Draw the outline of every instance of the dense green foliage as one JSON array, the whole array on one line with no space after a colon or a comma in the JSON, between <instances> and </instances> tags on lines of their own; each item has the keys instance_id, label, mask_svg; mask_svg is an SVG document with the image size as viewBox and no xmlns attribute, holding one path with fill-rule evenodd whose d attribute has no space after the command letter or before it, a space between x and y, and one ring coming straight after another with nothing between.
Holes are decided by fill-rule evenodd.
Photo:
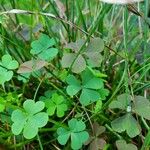
<instances>
[{"instance_id":1,"label":"dense green foliage","mask_svg":"<svg viewBox=\"0 0 150 150\"><path fill-rule=\"evenodd\" d=\"M116 149L121 150L148 150L150 146L150 52L149 31L150 23L148 15L148 11L150 6L149 0L133 5L112 5L101 2L97 0L36 0L0 0L0 104L0 143L10 149L37 149L44 150L48 149L53 150L57 149L68 150L72 149L76 150L80 149L97 150L112 150Z\"/></svg>"}]
</instances>

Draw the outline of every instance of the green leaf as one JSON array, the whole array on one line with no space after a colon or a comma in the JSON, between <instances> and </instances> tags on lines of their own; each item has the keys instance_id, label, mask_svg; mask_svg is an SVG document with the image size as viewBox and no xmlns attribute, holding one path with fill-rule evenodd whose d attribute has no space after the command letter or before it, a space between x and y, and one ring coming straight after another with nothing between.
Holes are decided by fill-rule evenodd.
<instances>
[{"instance_id":1,"label":"green leaf","mask_svg":"<svg viewBox=\"0 0 150 150\"><path fill-rule=\"evenodd\" d=\"M0 112L3 112L5 108L6 102L3 97L0 97Z\"/></svg>"},{"instance_id":2,"label":"green leaf","mask_svg":"<svg viewBox=\"0 0 150 150\"><path fill-rule=\"evenodd\" d=\"M134 108L136 113L142 117L144 117L146 119L150 120L150 104L149 100L145 98L142 96L135 96L135 103L134 101L133 106Z\"/></svg>"},{"instance_id":3,"label":"green leaf","mask_svg":"<svg viewBox=\"0 0 150 150\"><path fill-rule=\"evenodd\" d=\"M18 110L14 110L11 116L11 120L14 122L25 122L26 120L26 114L20 110L16 109Z\"/></svg>"},{"instance_id":4,"label":"green leaf","mask_svg":"<svg viewBox=\"0 0 150 150\"><path fill-rule=\"evenodd\" d=\"M96 91L88 89L83 89L80 96L80 99L79 99L82 105L86 106L93 102L97 101L101 98L99 93Z\"/></svg>"},{"instance_id":5,"label":"green leaf","mask_svg":"<svg viewBox=\"0 0 150 150\"><path fill-rule=\"evenodd\" d=\"M40 128L46 125L48 120L48 114L44 112L40 112L38 113L34 115L33 115L31 119L35 121L34 122L36 125L37 126Z\"/></svg>"},{"instance_id":6,"label":"green leaf","mask_svg":"<svg viewBox=\"0 0 150 150\"><path fill-rule=\"evenodd\" d=\"M112 121L111 125L113 129L114 130L120 133L126 131L128 135L132 138L140 134L141 129L138 123L133 116L129 113L127 113L127 114L114 120L115 121Z\"/></svg>"},{"instance_id":7,"label":"green leaf","mask_svg":"<svg viewBox=\"0 0 150 150\"><path fill-rule=\"evenodd\" d=\"M77 94L81 89L82 91L80 95L80 98L79 99L82 105L86 106L96 101L101 99L100 93L97 91L104 88L103 80L94 76L92 72L87 68L86 70L81 73L81 77L82 81L80 84L80 81L76 79L77 78L72 75L69 75L66 80L69 85L68 85L66 90L67 90L68 95L73 96ZM107 91L106 92L107 94Z\"/></svg>"},{"instance_id":8,"label":"green leaf","mask_svg":"<svg viewBox=\"0 0 150 150\"><path fill-rule=\"evenodd\" d=\"M67 83L71 85L67 86L66 92L67 90L68 95L73 96L77 94L81 89L80 81L76 79L73 75L69 75L66 80Z\"/></svg>"},{"instance_id":9,"label":"green leaf","mask_svg":"<svg viewBox=\"0 0 150 150\"><path fill-rule=\"evenodd\" d=\"M31 117L26 124L25 124L23 132L23 136L27 139L31 139L35 137L37 135L38 131L38 126L34 123L36 123L35 120L34 121Z\"/></svg>"},{"instance_id":10,"label":"green leaf","mask_svg":"<svg viewBox=\"0 0 150 150\"><path fill-rule=\"evenodd\" d=\"M56 93L55 93L51 96L53 97L44 104L46 104L47 112L50 116L54 115L56 109L56 113L58 117L63 117L65 112L66 110L67 112L67 104L66 104L63 96L59 95Z\"/></svg>"},{"instance_id":11,"label":"green leaf","mask_svg":"<svg viewBox=\"0 0 150 150\"><path fill-rule=\"evenodd\" d=\"M24 122L16 122L12 124L11 129L13 134L15 135L19 135L22 131L24 127Z\"/></svg>"},{"instance_id":12,"label":"green leaf","mask_svg":"<svg viewBox=\"0 0 150 150\"><path fill-rule=\"evenodd\" d=\"M25 123L27 119L26 118L25 112L24 114L21 110L17 110L13 111L13 112L11 116L11 120L15 123L13 123L11 128L14 135L19 135L23 129Z\"/></svg>"},{"instance_id":13,"label":"green leaf","mask_svg":"<svg viewBox=\"0 0 150 150\"><path fill-rule=\"evenodd\" d=\"M55 40L44 34L41 34L41 35L39 39L32 42L31 46L32 48L30 52L31 52L31 54L39 56L37 57L40 58L40 59L49 61L53 59L54 59L54 58L58 53L58 49L51 47L54 46L56 44Z\"/></svg>"},{"instance_id":14,"label":"green leaf","mask_svg":"<svg viewBox=\"0 0 150 150\"><path fill-rule=\"evenodd\" d=\"M118 140L117 142L116 140L116 145L118 150L137 150L137 147L133 144L129 143L128 145L125 140Z\"/></svg>"},{"instance_id":15,"label":"green leaf","mask_svg":"<svg viewBox=\"0 0 150 150\"><path fill-rule=\"evenodd\" d=\"M69 139L70 135L71 137L71 148L74 149L80 149L84 143L88 140L89 136L89 134L85 131L83 130L85 130L85 126L84 122L80 121L82 120L79 121L73 118L74 119L71 119L68 123L69 129L67 130L63 128L58 128L57 132L58 136L58 138L57 138L59 143L63 145L65 145Z\"/></svg>"},{"instance_id":16,"label":"green leaf","mask_svg":"<svg viewBox=\"0 0 150 150\"><path fill-rule=\"evenodd\" d=\"M72 141L71 145L72 149L76 149L74 150L79 149L80 149L84 143L88 140L89 136L89 134L85 131L83 131L79 133L72 133L71 136L71 141Z\"/></svg>"},{"instance_id":17,"label":"green leaf","mask_svg":"<svg viewBox=\"0 0 150 150\"><path fill-rule=\"evenodd\" d=\"M97 89L95 90L100 89L103 87L103 81L101 79L95 77L91 78L91 79L82 85L86 88L93 89Z\"/></svg>"},{"instance_id":18,"label":"green leaf","mask_svg":"<svg viewBox=\"0 0 150 150\"><path fill-rule=\"evenodd\" d=\"M81 73L82 83L84 85L90 80L93 78L94 78L94 76L91 71L87 68L86 70Z\"/></svg>"},{"instance_id":19,"label":"green leaf","mask_svg":"<svg viewBox=\"0 0 150 150\"><path fill-rule=\"evenodd\" d=\"M9 55L7 54L3 56L2 59L2 66L3 66L8 69L17 69L19 65L17 61L11 59L13 58Z\"/></svg>"},{"instance_id":20,"label":"green leaf","mask_svg":"<svg viewBox=\"0 0 150 150\"><path fill-rule=\"evenodd\" d=\"M39 100L42 101L44 101L46 107L47 104L46 103L47 101L48 103L51 98L53 94L54 92L55 94L55 90L51 91L52 90L49 90L45 92L43 97L42 95Z\"/></svg>"},{"instance_id":21,"label":"green leaf","mask_svg":"<svg viewBox=\"0 0 150 150\"><path fill-rule=\"evenodd\" d=\"M99 90L98 91L100 94L102 100L105 100L106 98L109 94L109 90L104 88L102 88Z\"/></svg>"},{"instance_id":22,"label":"green leaf","mask_svg":"<svg viewBox=\"0 0 150 150\"><path fill-rule=\"evenodd\" d=\"M94 108L94 113L97 113L101 110L102 106L102 101L100 100L99 99L96 103L95 107Z\"/></svg>"},{"instance_id":23,"label":"green leaf","mask_svg":"<svg viewBox=\"0 0 150 150\"><path fill-rule=\"evenodd\" d=\"M24 108L26 112L28 112L30 114L34 114L38 112L39 112L44 109L45 105L44 102L40 101L39 101L35 103L35 101L31 100L26 100L23 105Z\"/></svg>"},{"instance_id":24,"label":"green leaf","mask_svg":"<svg viewBox=\"0 0 150 150\"><path fill-rule=\"evenodd\" d=\"M38 54L38 57L43 60L47 60L48 61L53 60L58 53L58 49L54 48L50 48Z\"/></svg>"},{"instance_id":25,"label":"green leaf","mask_svg":"<svg viewBox=\"0 0 150 150\"><path fill-rule=\"evenodd\" d=\"M28 139L34 138L37 134L38 132L38 128L40 128L46 125L48 121L48 114L44 112L40 112L44 107L44 102L40 101L36 102L36 103L32 100L27 100L23 103L24 111L18 110L18 109L13 111L11 117L11 121L12 119L13 123L11 127L13 134L18 135L23 131L23 136Z\"/></svg>"},{"instance_id":26,"label":"green leaf","mask_svg":"<svg viewBox=\"0 0 150 150\"><path fill-rule=\"evenodd\" d=\"M13 71L9 71L11 70L15 70L14 69L18 68L18 62L14 60L13 61L11 56L6 54L6 56L5 54L2 58L2 61L0 63L1 67L0 65L0 84L4 85L3 84L7 81L10 81L12 79L13 75Z\"/></svg>"},{"instance_id":27,"label":"green leaf","mask_svg":"<svg viewBox=\"0 0 150 150\"><path fill-rule=\"evenodd\" d=\"M129 104L130 106L131 100L131 96L127 94L121 94L123 95L119 95L117 98L117 100L112 101L109 106L109 108L113 109L118 108L124 110L126 110L128 106Z\"/></svg>"},{"instance_id":28,"label":"green leaf","mask_svg":"<svg viewBox=\"0 0 150 150\"><path fill-rule=\"evenodd\" d=\"M58 136L59 135L57 139L58 139L58 141L61 145L65 145L67 142L70 136L70 132L69 132L63 128L58 128L57 131Z\"/></svg>"},{"instance_id":29,"label":"green leaf","mask_svg":"<svg viewBox=\"0 0 150 150\"><path fill-rule=\"evenodd\" d=\"M68 123L68 125L71 130L75 132L79 132L85 130L86 127L83 121L81 120L77 121L77 120L73 118L74 119L71 119Z\"/></svg>"},{"instance_id":30,"label":"green leaf","mask_svg":"<svg viewBox=\"0 0 150 150\"><path fill-rule=\"evenodd\" d=\"M69 87L68 85L66 90L68 94L68 95L73 96L77 94L81 89L82 88L74 85L69 85Z\"/></svg>"},{"instance_id":31,"label":"green leaf","mask_svg":"<svg viewBox=\"0 0 150 150\"><path fill-rule=\"evenodd\" d=\"M69 75L66 80L66 81L68 84L73 85L80 86L80 84L81 84L79 80L77 80L75 76L71 75Z\"/></svg>"}]
</instances>

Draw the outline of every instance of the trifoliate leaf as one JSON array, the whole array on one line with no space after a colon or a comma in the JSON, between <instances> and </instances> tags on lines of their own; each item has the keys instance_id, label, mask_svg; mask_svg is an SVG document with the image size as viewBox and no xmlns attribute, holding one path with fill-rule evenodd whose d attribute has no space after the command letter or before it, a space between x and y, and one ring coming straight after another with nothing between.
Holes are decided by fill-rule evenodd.
<instances>
[{"instance_id":1,"label":"trifoliate leaf","mask_svg":"<svg viewBox=\"0 0 150 150\"><path fill-rule=\"evenodd\" d=\"M86 41L81 39L74 42L68 43L66 47L73 50L74 53L68 53L64 55L61 62L62 62L62 66L65 68L69 68L74 60L75 60L74 65L72 67L72 72L77 73L79 73L86 69L86 61L90 67L100 67L102 59L102 55L100 53L104 48L104 43L102 39L98 38L93 38L95 39L91 39L84 51L80 53L80 54L77 58L76 57L77 53L81 48L85 42ZM85 61L85 57L87 58ZM76 58L76 60L74 59Z\"/></svg>"},{"instance_id":2,"label":"trifoliate leaf","mask_svg":"<svg viewBox=\"0 0 150 150\"><path fill-rule=\"evenodd\" d=\"M89 134L85 131L84 131L86 126L85 126L84 122L80 120L81 121L79 121L75 119L71 119L68 123L68 125L69 129L67 130L61 127L62 128L58 128L57 132L58 136L58 141L61 145L65 145L69 139L70 136L71 138L71 147L72 149L76 149L76 150L81 148L84 143L88 140L89 136Z\"/></svg>"},{"instance_id":3,"label":"trifoliate leaf","mask_svg":"<svg viewBox=\"0 0 150 150\"><path fill-rule=\"evenodd\" d=\"M68 76L66 81L70 85L68 85L66 90L67 90L68 95L73 96L75 95L81 90L80 98L79 99L81 103L81 104L85 106L90 104L96 101L101 99L100 92L99 94L98 90L104 88L103 80L94 76L89 69L86 69L86 70L82 72L81 77L82 81L81 83L78 79L77 80L75 76L71 75Z\"/></svg>"},{"instance_id":4,"label":"trifoliate leaf","mask_svg":"<svg viewBox=\"0 0 150 150\"><path fill-rule=\"evenodd\" d=\"M67 104L66 104L63 96L59 95L56 93L55 92L52 96L52 98L45 101L46 106L47 110L47 113L51 116L55 114L55 110L58 117L63 117L65 112L67 109Z\"/></svg>"},{"instance_id":5,"label":"trifoliate leaf","mask_svg":"<svg viewBox=\"0 0 150 150\"><path fill-rule=\"evenodd\" d=\"M40 58L40 59L49 61L53 59L54 59L54 58L58 53L58 49L57 49L51 46L54 46L56 43L54 39L49 37L50 36L44 35L46 34L41 34L40 38L39 39L32 42L31 46L32 48L30 52L31 52L31 54L39 56L37 57Z\"/></svg>"}]
</instances>

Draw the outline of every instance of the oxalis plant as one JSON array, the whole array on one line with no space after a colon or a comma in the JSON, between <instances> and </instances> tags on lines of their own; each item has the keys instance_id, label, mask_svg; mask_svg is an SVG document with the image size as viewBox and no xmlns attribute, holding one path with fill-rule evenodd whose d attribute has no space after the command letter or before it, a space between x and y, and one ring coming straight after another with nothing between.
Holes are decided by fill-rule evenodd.
<instances>
[{"instance_id":1,"label":"oxalis plant","mask_svg":"<svg viewBox=\"0 0 150 150\"><path fill-rule=\"evenodd\" d=\"M97 59L96 55L101 56L100 52L102 51L104 46L102 39L97 38L90 41L87 50L84 54L83 52L84 61L88 60L88 62L82 70L78 72L78 75L74 75L71 71L69 75L66 70L61 73L60 77L65 85L63 89L55 88L56 85L51 84L53 88L45 92L39 98L37 101L38 87L34 95L34 99L28 99L23 102L23 107L20 106L13 110L11 114L11 122L12 120L11 129L12 133L16 136L22 136L26 139L33 139L37 136L40 143L41 143L39 136L41 129L48 125L48 120L54 118L62 119L61 118L69 117L71 119L67 119L68 125L58 124L57 125L56 137L59 143L64 146L69 144L72 149L80 149L90 137L88 131L84 122L84 118L78 117L78 114L71 118L67 115L71 110L73 105L78 102L77 98L79 98L79 105L86 107L87 106L93 105L93 112L95 113L99 112L101 108L103 103L102 101L105 100L109 93L109 92L105 87L105 82L104 78L108 76L93 68L100 66L100 62L93 59ZM18 79L25 83L29 82L31 77L36 78L43 78L40 84L46 81L47 83L49 79L53 80L53 74L50 73L44 74L47 70L49 63L53 61L57 55L59 51L56 47L57 40L48 36L48 35L42 33L37 40L34 40L31 44L31 50L30 52L34 57L30 60L22 63L17 71ZM18 62L12 59L10 55L3 55L1 65L7 74L8 79L3 80L2 84L10 80L13 76L13 70L18 68ZM4 99L1 99L1 111L4 111L5 107ZM91 51L94 47L96 53L90 57ZM83 40L80 45L83 45L84 40ZM100 50L98 50L98 46L101 46ZM63 62L65 57L67 56L63 56ZM90 56L88 58L84 55ZM93 47L93 43L95 46ZM57 73L57 71L53 73Z\"/></svg>"},{"instance_id":2,"label":"oxalis plant","mask_svg":"<svg viewBox=\"0 0 150 150\"><path fill-rule=\"evenodd\" d=\"M81 81L78 79L73 75L69 75L66 80L66 81L68 84L66 91L71 97L78 94L81 91L79 98L80 103L85 106L86 106L93 103L94 102L99 100L102 99L101 92L102 92L101 89L104 89L104 83L103 79L99 78L94 76L91 71L87 68L86 70L81 73Z\"/></svg>"}]
</instances>

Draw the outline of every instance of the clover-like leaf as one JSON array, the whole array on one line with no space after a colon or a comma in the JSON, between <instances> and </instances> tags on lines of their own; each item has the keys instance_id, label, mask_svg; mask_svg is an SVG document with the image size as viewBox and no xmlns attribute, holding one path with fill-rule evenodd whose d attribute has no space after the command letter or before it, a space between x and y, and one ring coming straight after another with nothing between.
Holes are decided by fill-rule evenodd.
<instances>
[{"instance_id":1,"label":"clover-like leaf","mask_svg":"<svg viewBox=\"0 0 150 150\"><path fill-rule=\"evenodd\" d=\"M145 98L142 96L135 96L135 102L133 104L133 108L134 108L136 113L142 117L144 117L146 119L150 120L150 104L149 100Z\"/></svg>"},{"instance_id":2,"label":"clover-like leaf","mask_svg":"<svg viewBox=\"0 0 150 150\"><path fill-rule=\"evenodd\" d=\"M41 35L39 39L32 42L31 46L32 48L30 52L31 52L31 54L39 56L37 57L43 60L49 61L53 59L54 59L54 58L58 53L58 49L53 47L56 43L54 39L49 37L48 35L42 34Z\"/></svg>"},{"instance_id":3,"label":"clover-like leaf","mask_svg":"<svg viewBox=\"0 0 150 150\"><path fill-rule=\"evenodd\" d=\"M66 47L73 50L74 53L68 53L63 55L62 59L61 64L62 62L62 67L67 68L69 68L71 65L73 61L74 63L71 69L72 69L72 72L77 73L79 73L85 70L86 68L86 62L87 62L89 66L94 67L100 67L100 66L102 59L102 55L100 53L104 48L104 43L102 39L100 38L94 38L93 40L92 38L88 44L88 45L84 51L85 52L81 52L79 56L76 59L76 55L77 53L81 48L85 42L85 40L81 39L80 39L75 42L68 43Z\"/></svg>"},{"instance_id":4,"label":"clover-like leaf","mask_svg":"<svg viewBox=\"0 0 150 150\"><path fill-rule=\"evenodd\" d=\"M128 113L123 116L118 118L113 121L112 121L111 125L113 129L114 130L120 133L126 131L128 135L132 138L140 134L141 129L138 123L133 116L129 113Z\"/></svg>"},{"instance_id":5,"label":"clover-like leaf","mask_svg":"<svg viewBox=\"0 0 150 150\"><path fill-rule=\"evenodd\" d=\"M116 140L116 145L118 150L137 150L137 147L133 144L129 143L128 145L125 140L118 140L117 142Z\"/></svg>"},{"instance_id":6,"label":"clover-like leaf","mask_svg":"<svg viewBox=\"0 0 150 150\"><path fill-rule=\"evenodd\" d=\"M0 63L0 84L4 85L3 84L7 81L10 81L12 79L13 75L13 71L11 71L17 68L18 68L18 62L16 60L12 60L12 57L9 55L7 54L2 57L2 61Z\"/></svg>"},{"instance_id":7,"label":"clover-like leaf","mask_svg":"<svg viewBox=\"0 0 150 150\"><path fill-rule=\"evenodd\" d=\"M74 119L71 119L68 123L68 128L69 128L68 130L63 128L62 127L58 128L57 132L58 136L58 141L61 145L65 145L69 139L70 137L71 139L71 148L74 149L80 149L84 143L88 140L89 136L88 132L85 131L86 126L85 126L84 122L80 120L79 122L78 120L73 118Z\"/></svg>"},{"instance_id":8,"label":"clover-like leaf","mask_svg":"<svg viewBox=\"0 0 150 150\"><path fill-rule=\"evenodd\" d=\"M131 100L131 96L127 94L122 94L118 96L117 99L117 100L112 101L109 106L109 108L113 109L118 108L124 110L126 110L128 106L129 104L130 106Z\"/></svg>"},{"instance_id":9,"label":"clover-like leaf","mask_svg":"<svg viewBox=\"0 0 150 150\"><path fill-rule=\"evenodd\" d=\"M11 119L13 122L12 126L11 126L13 134L15 135L19 135L23 130L23 136L28 139L30 139L36 136L38 132L38 128L40 128L46 125L48 120L48 114L40 111L44 109L44 102L40 101L36 102L36 103L32 100L26 100L23 105L24 109L23 111L18 109L13 111L11 117Z\"/></svg>"},{"instance_id":10,"label":"clover-like leaf","mask_svg":"<svg viewBox=\"0 0 150 150\"><path fill-rule=\"evenodd\" d=\"M51 116L55 114L55 110L58 117L63 117L65 112L67 109L67 104L66 104L63 96L59 95L56 93L53 94L51 99L47 99L45 102L46 107L47 109L47 113Z\"/></svg>"},{"instance_id":11,"label":"clover-like leaf","mask_svg":"<svg viewBox=\"0 0 150 150\"><path fill-rule=\"evenodd\" d=\"M79 99L81 104L85 106L96 101L101 99L100 93L97 91L102 88L103 88L104 84L103 86L103 80L94 76L87 68L84 72L83 71L81 75L82 81L81 83L78 79L77 80L75 76L71 75L70 74L66 80L69 85L68 84L66 91L67 89L67 93L71 96L72 96L76 95L81 89L82 91L80 95L80 98Z\"/></svg>"}]
</instances>

